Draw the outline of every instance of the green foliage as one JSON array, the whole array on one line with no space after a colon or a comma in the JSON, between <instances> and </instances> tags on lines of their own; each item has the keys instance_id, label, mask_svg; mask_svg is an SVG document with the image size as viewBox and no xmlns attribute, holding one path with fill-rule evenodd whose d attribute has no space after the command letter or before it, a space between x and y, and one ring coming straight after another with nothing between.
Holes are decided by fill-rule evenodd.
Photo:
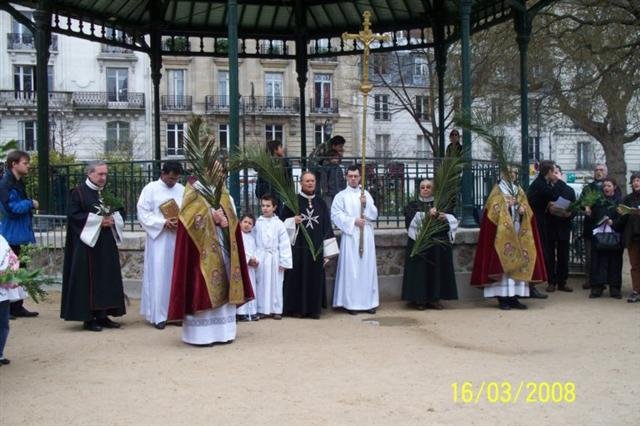
<instances>
[{"instance_id":1,"label":"green foliage","mask_svg":"<svg viewBox=\"0 0 640 426\"><path fill-rule=\"evenodd\" d=\"M251 168L255 170L268 182L278 195L278 197L289 210L297 216L300 212L298 202L298 195L292 182L286 176L285 171L278 159L271 156L264 150L254 146L246 148L245 151L238 154L230 158L229 166L230 170L239 170L247 168ZM316 260L322 249L322 245L316 249L305 227L299 224L298 229L303 235L311 252L313 259Z\"/></svg>"}]
</instances>

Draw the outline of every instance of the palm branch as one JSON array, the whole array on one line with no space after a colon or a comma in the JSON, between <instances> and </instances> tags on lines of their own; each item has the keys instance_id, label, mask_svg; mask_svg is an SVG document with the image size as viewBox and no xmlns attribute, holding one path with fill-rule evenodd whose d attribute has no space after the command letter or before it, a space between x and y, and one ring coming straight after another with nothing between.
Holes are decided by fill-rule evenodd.
<instances>
[{"instance_id":1,"label":"palm branch","mask_svg":"<svg viewBox=\"0 0 640 426\"><path fill-rule=\"evenodd\" d=\"M194 187L214 209L220 208L220 199L226 178L225 162L224 153L216 143L215 139L200 116L193 116L189 123L187 133L184 139L184 148L185 156L191 166L193 174L201 184Z\"/></svg>"},{"instance_id":2,"label":"palm branch","mask_svg":"<svg viewBox=\"0 0 640 426\"><path fill-rule=\"evenodd\" d=\"M484 142L488 144L494 155L501 174L505 179L509 179L512 168L519 166L516 160L516 151L514 141L493 125L487 116L479 113L474 113L473 118L469 119L464 118L458 115L454 118L456 125L479 136ZM515 189L509 184L510 191L515 192L510 195L516 197Z\"/></svg>"},{"instance_id":3,"label":"palm branch","mask_svg":"<svg viewBox=\"0 0 640 426\"><path fill-rule=\"evenodd\" d=\"M465 164L464 156L458 157L448 157L444 159L437 169L433 180L434 192L434 206L438 212L446 212L451 208L453 201L456 197L459 189L459 184L460 174ZM427 208L424 212L424 217L417 231L415 243L411 253L411 257L422 254L429 248L438 244L450 244L450 240L437 237L448 228L448 223L435 218L431 217Z\"/></svg>"},{"instance_id":4,"label":"palm branch","mask_svg":"<svg viewBox=\"0 0 640 426\"><path fill-rule=\"evenodd\" d=\"M230 170L237 170L247 168L251 168L257 171L263 179L267 181L276 193L280 201L297 217L300 213L298 199L298 195L292 181L289 180L282 165L277 158L272 157L267 152L256 147L251 147L230 158ZM317 257L322 249L322 245L316 249L305 227L300 224L298 226L304 237L315 261Z\"/></svg>"}]
</instances>

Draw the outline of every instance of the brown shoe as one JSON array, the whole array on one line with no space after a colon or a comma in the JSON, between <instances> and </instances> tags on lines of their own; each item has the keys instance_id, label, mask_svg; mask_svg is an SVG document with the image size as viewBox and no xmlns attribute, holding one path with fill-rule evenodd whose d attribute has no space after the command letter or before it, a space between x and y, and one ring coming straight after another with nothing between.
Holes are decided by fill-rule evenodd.
<instances>
[{"instance_id":1,"label":"brown shoe","mask_svg":"<svg viewBox=\"0 0 640 426\"><path fill-rule=\"evenodd\" d=\"M582 284L582 288L585 289L589 289L591 288L591 284L588 282L586 282Z\"/></svg>"},{"instance_id":2,"label":"brown shoe","mask_svg":"<svg viewBox=\"0 0 640 426\"><path fill-rule=\"evenodd\" d=\"M567 285L559 285L558 288L559 291L568 292L573 292L573 288Z\"/></svg>"},{"instance_id":3,"label":"brown shoe","mask_svg":"<svg viewBox=\"0 0 640 426\"><path fill-rule=\"evenodd\" d=\"M546 292L551 293L556 291L556 285L554 284L549 284L546 288Z\"/></svg>"}]
</instances>

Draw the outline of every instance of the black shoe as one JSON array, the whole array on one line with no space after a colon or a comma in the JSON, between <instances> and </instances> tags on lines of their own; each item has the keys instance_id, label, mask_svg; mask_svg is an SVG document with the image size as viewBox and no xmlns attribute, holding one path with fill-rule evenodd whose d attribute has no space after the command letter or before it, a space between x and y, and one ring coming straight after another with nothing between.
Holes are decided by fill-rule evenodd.
<instances>
[{"instance_id":1,"label":"black shoe","mask_svg":"<svg viewBox=\"0 0 640 426\"><path fill-rule=\"evenodd\" d=\"M250 321L250 319L249 315L237 315L237 321L240 322L246 322Z\"/></svg>"},{"instance_id":2,"label":"black shoe","mask_svg":"<svg viewBox=\"0 0 640 426\"><path fill-rule=\"evenodd\" d=\"M345 311L349 314L354 316L358 314L358 312L354 310L345 309Z\"/></svg>"},{"instance_id":3,"label":"black shoe","mask_svg":"<svg viewBox=\"0 0 640 426\"><path fill-rule=\"evenodd\" d=\"M546 287L546 292L548 293L557 291L556 290L556 285L554 284L550 284Z\"/></svg>"},{"instance_id":4,"label":"black shoe","mask_svg":"<svg viewBox=\"0 0 640 426\"><path fill-rule=\"evenodd\" d=\"M504 310L511 310L511 306L507 298L499 298L499 309Z\"/></svg>"},{"instance_id":5,"label":"black shoe","mask_svg":"<svg viewBox=\"0 0 640 426\"><path fill-rule=\"evenodd\" d=\"M609 292L611 298L620 299L622 298L621 289L618 287L612 287L611 285Z\"/></svg>"},{"instance_id":6,"label":"black shoe","mask_svg":"<svg viewBox=\"0 0 640 426\"><path fill-rule=\"evenodd\" d=\"M166 321L164 321L157 323L153 324L153 325L156 329L161 330L165 329L166 325Z\"/></svg>"},{"instance_id":7,"label":"black shoe","mask_svg":"<svg viewBox=\"0 0 640 426\"><path fill-rule=\"evenodd\" d=\"M39 313L34 311L28 311L26 308L22 307L22 308L18 310L11 313L14 317L35 317L39 315Z\"/></svg>"},{"instance_id":8,"label":"black shoe","mask_svg":"<svg viewBox=\"0 0 640 426\"><path fill-rule=\"evenodd\" d=\"M560 291L567 292L573 292L573 288L565 284L563 285L558 285L557 289Z\"/></svg>"},{"instance_id":9,"label":"black shoe","mask_svg":"<svg viewBox=\"0 0 640 426\"><path fill-rule=\"evenodd\" d=\"M589 298L597 298L601 297L603 292L602 288L594 287L592 287L589 296Z\"/></svg>"},{"instance_id":10,"label":"black shoe","mask_svg":"<svg viewBox=\"0 0 640 426\"><path fill-rule=\"evenodd\" d=\"M118 323L113 321L107 317L106 318L102 318L97 320L97 323L104 328L118 329L122 326Z\"/></svg>"},{"instance_id":11,"label":"black shoe","mask_svg":"<svg viewBox=\"0 0 640 426\"><path fill-rule=\"evenodd\" d=\"M364 311L369 314L376 314L377 311L376 308L374 308Z\"/></svg>"},{"instance_id":12,"label":"black shoe","mask_svg":"<svg viewBox=\"0 0 640 426\"><path fill-rule=\"evenodd\" d=\"M9 316L9 320L15 320L16 318L14 315L10 314Z\"/></svg>"},{"instance_id":13,"label":"black shoe","mask_svg":"<svg viewBox=\"0 0 640 426\"><path fill-rule=\"evenodd\" d=\"M528 307L520 302L516 297L512 297L509 301L509 304L511 308L520 310L524 310L528 309Z\"/></svg>"},{"instance_id":14,"label":"black shoe","mask_svg":"<svg viewBox=\"0 0 640 426\"><path fill-rule=\"evenodd\" d=\"M6 365L10 364L10 360L5 358L1 358L3 359L0 359L0 365Z\"/></svg>"},{"instance_id":15,"label":"black shoe","mask_svg":"<svg viewBox=\"0 0 640 426\"><path fill-rule=\"evenodd\" d=\"M427 304L416 304L416 309L419 310L426 310L427 308Z\"/></svg>"},{"instance_id":16,"label":"black shoe","mask_svg":"<svg viewBox=\"0 0 640 426\"><path fill-rule=\"evenodd\" d=\"M588 282L586 282L582 284L582 288L585 289L589 289L591 288L591 284Z\"/></svg>"},{"instance_id":17,"label":"black shoe","mask_svg":"<svg viewBox=\"0 0 640 426\"><path fill-rule=\"evenodd\" d=\"M540 293L536 288L537 287L530 287L530 298L541 299L547 299L548 297L548 295Z\"/></svg>"},{"instance_id":18,"label":"black shoe","mask_svg":"<svg viewBox=\"0 0 640 426\"><path fill-rule=\"evenodd\" d=\"M102 326L99 324L94 320L95 321L85 321L83 325L83 329L90 331L98 332L102 331Z\"/></svg>"},{"instance_id":19,"label":"black shoe","mask_svg":"<svg viewBox=\"0 0 640 426\"><path fill-rule=\"evenodd\" d=\"M318 314L309 314L307 317L311 319L318 320L320 319L320 315Z\"/></svg>"}]
</instances>

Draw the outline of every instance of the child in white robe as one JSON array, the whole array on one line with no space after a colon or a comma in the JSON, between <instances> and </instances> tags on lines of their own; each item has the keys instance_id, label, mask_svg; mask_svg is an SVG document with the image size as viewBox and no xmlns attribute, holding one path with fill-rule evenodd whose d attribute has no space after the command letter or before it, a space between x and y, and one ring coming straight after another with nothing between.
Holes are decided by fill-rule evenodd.
<instances>
[{"instance_id":1,"label":"child in white robe","mask_svg":"<svg viewBox=\"0 0 640 426\"><path fill-rule=\"evenodd\" d=\"M246 214L241 217L240 226L242 232L243 244L248 268L248 272L253 290L254 294L256 293L256 270L258 266L258 262L256 257L256 243L254 235L252 231L255 224L255 217L251 214ZM256 298L250 301L237 308L237 317L238 321L256 321L259 319L257 315L257 303Z\"/></svg>"},{"instance_id":2,"label":"child in white robe","mask_svg":"<svg viewBox=\"0 0 640 426\"><path fill-rule=\"evenodd\" d=\"M269 316L278 320L282 318L283 304L283 291L284 269L292 269L292 255L291 244L284 224L275 214L278 202L274 196L267 194L262 196L260 201L262 214L257 220L254 230L254 235L256 242L256 256L258 263L256 274L256 297L258 308L258 315L262 317Z\"/></svg>"}]
</instances>

